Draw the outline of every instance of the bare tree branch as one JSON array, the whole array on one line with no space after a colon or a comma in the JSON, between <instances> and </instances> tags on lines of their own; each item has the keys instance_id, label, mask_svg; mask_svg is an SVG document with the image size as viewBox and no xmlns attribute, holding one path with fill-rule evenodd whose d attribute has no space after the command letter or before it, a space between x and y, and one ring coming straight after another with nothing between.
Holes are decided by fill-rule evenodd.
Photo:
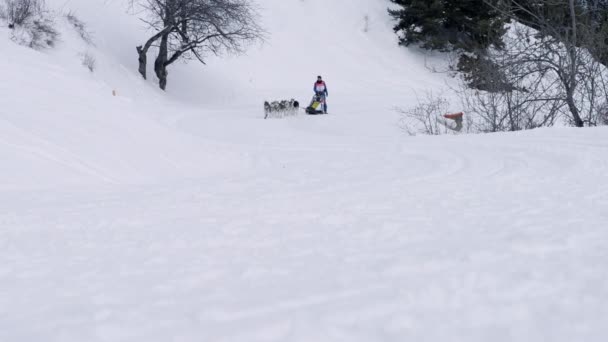
<instances>
[{"instance_id":1,"label":"bare tree branch","mask_svg":"<svg viewBox=\"0 0 608 342\"><path fill-rule=\"evenodd\" d=\"M166 87L167 67L180 59L185 60L195 59L205 64L204 59L211 54L217 56L227 53L243 53L249 44L264 41L267 33L257 24L259 17L257 8L252 4L251 0L131 0L131 4L140 6L146 15L142 20L151 28L157 31L143 46L137 47L139 58L139 70L144 79L147 62L147 53L150 47L159 42L158 47L159 51L155 63L155 71L162 89Z\"/></svg>"}]
</instances>

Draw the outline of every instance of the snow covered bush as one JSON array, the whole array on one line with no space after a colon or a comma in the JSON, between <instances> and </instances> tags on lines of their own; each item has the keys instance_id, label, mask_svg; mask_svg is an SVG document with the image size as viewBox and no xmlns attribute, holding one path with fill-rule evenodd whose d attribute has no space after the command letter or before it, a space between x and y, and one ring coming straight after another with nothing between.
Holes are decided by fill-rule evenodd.
<instances>
[{"instance_id":1,"label":"snow covered bush","mask_svg":"<svg viewBox=\"0 0 608 342\"><path fill-rule=\"evenodd\" d=\"M44 5L43 0L5 0L5 6L3 11L5 19L9 22L9 26L12 27L22 26L41 12Z\"/></svg>"},{"instance_id":2,"label":"snow covered bush","mask_svg":"<svg viewBox=\"0 0 608 342\"><path fill-rule=\"evenodd\" d=\"M51 14L47 9L43 0L5 0L5 16L12 30L11 35L11 39L17 43L31 48L38 49L53 47L59 37L59 32L55 27L55 23Z\"/></svg>"},{"instance_id":3,"label":"snow covered bush","mask_svg":"<svg viewBox=\"0 0 608 342\"><path fill-rule=\"evenodd\" d=\"M86 67L90 72L94 72L96 65L96 61L95 57L88 52L86 52L81 55L82 59L82 65Z\"/></svg>"},{"instance_id":4,"label":"snow covered bush","mask_svg":"<svg viewBox=\"0 0 608 342\"><path fill-rule=\"evenodd\" d=\"M89 45L94 45L92 34L88 30L86 24L75 15L75 13L70 11L64 16L68 22L75 30L84 42Z\"/></svg>"},{"instance_id":5,"label":"snow covered bush","mask_svg":"<svg viewBox=\"0 0 608 342\"><path fill-rule=\"evenodd\" d=\"M49 48L54 46L59 37L59 32L55 29L55 24L52 18L42 17L35 19L23 26L15 26L12 33L11 39L17 43L35 49L40 49Z\"/></svg>"}]
</instances>

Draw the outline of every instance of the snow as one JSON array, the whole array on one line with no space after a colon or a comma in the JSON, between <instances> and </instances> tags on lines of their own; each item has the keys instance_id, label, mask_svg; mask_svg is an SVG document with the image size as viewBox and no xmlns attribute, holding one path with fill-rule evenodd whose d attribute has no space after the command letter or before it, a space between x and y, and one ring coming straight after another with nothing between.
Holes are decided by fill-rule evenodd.
<instances>
[{"instance_id":1,"label":"snow","mask_svg":"<svg viewBox=\"0 0 608 342\"><path fill-rule=\"evenodd\" d=\"M514 133L411 138L397 127L398 115L392 107L412 105L425 90L441 91L451 80L424 67L430 62L441 63L440 57L426 58L420 51L398 47L385 11L388 3L369 0L260 0L264 22L271 35L265 45L253 47L246 56L209 60L206 67L179 64L170 69L168 93L157 91L153 77L145 82L137 76L135 47L146 35L139 21L125 12L120 1L94 0L66 2L50 1L57 11L72 10L89 25L97 44L87 47L61 18L62 40L56 49L37 52L1 38L0 132L0 341L350 341L605 341L608 336L608 148L608 129L553 128ZM263 120L262 101L294 97L307 103L317 73L328 80L330 115ZM86 50L97 58L97 70L92 74L80 64L80 54ZM365 14L370 17L370 32L363 32ZM8 36L8 29L0 29L0 37Z\"/></svg>"}]
</instances>

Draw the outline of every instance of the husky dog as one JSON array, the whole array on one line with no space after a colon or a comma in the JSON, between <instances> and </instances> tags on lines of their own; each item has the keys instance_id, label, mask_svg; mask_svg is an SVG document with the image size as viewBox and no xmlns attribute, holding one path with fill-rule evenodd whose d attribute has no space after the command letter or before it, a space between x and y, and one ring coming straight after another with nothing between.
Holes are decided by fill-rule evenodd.
<instances>
[{"instance_id":1,"label":"husky dog","mask_svg":"<svg viewBox=\"0 0 608 342\"><path fill-rule=\"evenodd\" d=\"M271 102L265 101L264 104L264 110L265 114L264 119L271 117L282 117L292 115L297 115L299 108L299 102L293 99L289 100L275 101Z\"/></svg>"}]
</instances>

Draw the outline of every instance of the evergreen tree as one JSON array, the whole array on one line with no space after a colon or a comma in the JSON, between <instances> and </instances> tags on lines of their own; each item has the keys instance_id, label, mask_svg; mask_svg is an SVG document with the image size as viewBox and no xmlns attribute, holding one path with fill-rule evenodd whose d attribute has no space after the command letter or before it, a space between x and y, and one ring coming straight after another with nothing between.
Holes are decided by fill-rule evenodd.
<instances>
[{"instance_id":1,"label":"evergreen tree","mask_svg":"<svg viewBox=\"0 0 608 342\"><path fill-rule=\"evenodd\" d=\"M497 11L483 0L390 0L402 8L396 9L389 9L389 14L398 21L394 29L400 36L400 45L420 44L424 48L444 51L455 50L462 50L471 52L482 51L491 46L502 47L502 37L505 32L504 26L505 18Z\"/></svg>"}]
</instances>

